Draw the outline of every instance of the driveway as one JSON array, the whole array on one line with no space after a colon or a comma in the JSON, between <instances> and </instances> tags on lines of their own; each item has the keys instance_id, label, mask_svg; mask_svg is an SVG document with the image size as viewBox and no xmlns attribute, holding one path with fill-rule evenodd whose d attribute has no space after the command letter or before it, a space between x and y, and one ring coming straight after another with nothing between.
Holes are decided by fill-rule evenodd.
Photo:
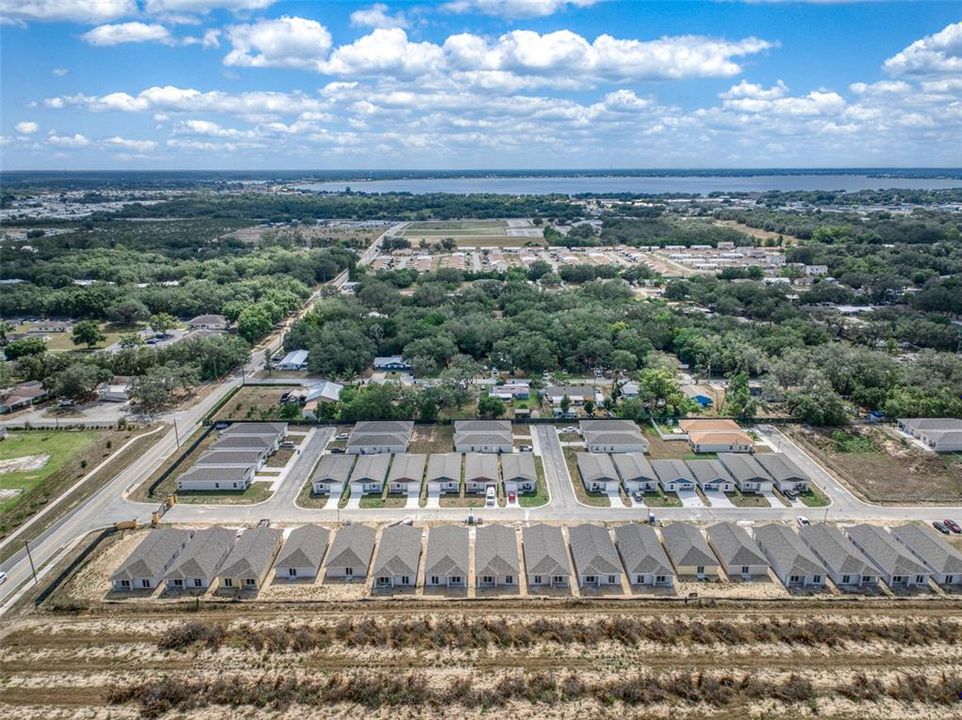
<instances>
[{"instance_id":1,"label":"driveway","mask_svg":"<svg viewBox=\"0 0 962 720\"><path fill-rule=\"evenodd\" d=\"M420 487L409 486L407 500L405 505L405 509L419 508Z\"/></svg>"},{"instance_id":2,"label":"driveway","mask_svg":"<svg viewBox=\"0 0 962 720\"><path fill-rule=\"evenodd\" d=\"M358 509L360 506L361 494L352 493L346 504L345 509Z\"/></svg>"},{"instance_id":3,"label":"driveway","mask_svg":"<svg viewBox=\"0 0 962 720\"><path fill-rule=\"evenodd\" d=\"M426 501L426 508L440 508L440 491L436 489L431 489L429 488L427 492Z\"/></svg>"},{"instance_id":4,"label":"driveway","mask_svg":"<svg viewBox=\"0 0 962 720\"><path fill-rule=\"evenodd\" d=\"M723 491L717 490L707 490L703 492L710 502L713 508L726 507L735 507L733 504Z\"/></svg>"},{"instance_id":5,"label":"driveway","mask_svg":"<svg viewBox=\"0 0 962 720\"><path fill-rule=\"evenodd\" d=\"M770 503L771 507L776 508L785 507L785 505L780 498L777 497L773 491L761 493Z\"/></svg>"},{"instance_id":6,"label":"driveway","mask_svg":"<svg viewBox=\"0 0 962 720\"><path fill-rule=\"evenodd\" d=\"M705 507L704 503L694 490L681 490L676 493L682 503L682 506L688 508L701 508Z\"/></svg>"}]
</instances>

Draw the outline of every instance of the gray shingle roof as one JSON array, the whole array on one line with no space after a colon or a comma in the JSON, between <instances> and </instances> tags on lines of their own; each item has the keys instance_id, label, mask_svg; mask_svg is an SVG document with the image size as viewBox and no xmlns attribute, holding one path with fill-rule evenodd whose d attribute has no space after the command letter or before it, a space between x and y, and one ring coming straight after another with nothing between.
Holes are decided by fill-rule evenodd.
<instances>
[{"instance_id":1,"label":"gray shingle roof","mask_svg":"<svg viewBox=\"0 0 962 720\"><path fill-rule=\"evenodd\" d=\"M422 529L413 527L409 525L398 525L385 528L381 535L373 567L373 574L377 576L416 576L421 552L422 538Z\"/></svg>"},{"instance_id":2,"label":"gray shingle roof","mask_svg":"<svg viewBox=\"0 0 962 720\"><path fill-rule=\"evenodd\" d=\"M649 461L643 453L637 452L621 453L615 454L612 458L617 471L621 478L624 482L637 481L657 481L657 476Z\"/></svg>"},{"instance_id":3,"label":"gray shingle roof","mask_svg":"<svg viewBox=\"0 0 962 720\"><path fill-rule=\"evenodd\" d=\"M878 574L875 568L860 550L836 527L820 523L800 528L799 533L800 537L826 566L839 576L844 575L874 576Z\"/></svg>"},{"instance_id":4,"label":"gray shingle roof","mask_svg":"<svg viewBox=\"0 0 962 720\"><path fill-rule=\"evenodd\" d=\"M729 522L722 522L711 526L707 529L707 533L710 545L721 560L728 566L761 565L768 565L766 558L756 543L743 528Z\"/></svg>"},{"instance_id":5,"label":"gray shingle roof","mask_svg":"<svg viewBox=\"0 0 962 720\"><path fill-rule=\"evenodd\" d=\"M651 462L652 467L659 480L663 485L673 481L682 480L693 481L692 475L684 461L675 459L659 459Z\"/></svg>"},{"instance_id":6,"label":"gray shingle roof","mask_svg":"<svg viewBox=\"0 0 962 720\"><path fill-rule=\"evenodd\" d=\"M764 550L773 567L780 576L785 577L796 575L804 577L818 575L824 579L827 571L821 561L793 530L787 526L773 523L764 525L755 529L755 537Z\"/></svg>"},{"instance_id":7,"label":"gray shingle roof","mask_svg":"<svg viewBox=\"0 0 962 720\"><path fill-rule=\"evenodd\" d=\"M171 528L152 529L130 554L112 576L110 580L132 580L136 578L153 578L163 572L165 567L174 555L191 536L191 531Z\"/></svg>"},{"instance_id":8,"label":"gray shingle roof","mask_svg":"<svg viewBox=\"0 0 962 720\"><path fill-rule=\"evenodd\" d=\"M582 420L580 425L586 445L633 445L640 444L647 448L648 444L644 438L635 422L627 420Z\"/></svg>"},{"instance_id":9,"label":"gray shingle roof","mask_svg":"<svg viewBox=\"0 0 962 720\"><path fill-rule=\"evenodd\" d=\"M259 450L265 450L273 445L274 438L267 435L226 435L218 439L210 448L211 451L230 450L246 450L250 449Z\"/></svg>"},{"instance_id":10,"label":"gray shingle roof","mask_svg":"<svg viewBox=\"0 0 962 720\"><path fill-rule=\"evenodd\" d=\"M429 532L426 555L425 575L452 576L459 576L466 579L468 574L468 555L469 535L467 527L452 525L443 525L432 528Z\"/></svg>"},{"instance_id":11,"label":"gray shingle roof","mask_svg":"<svg viewBox=\"0 0 962 720\"><path fill-rule=\"evenodd\" d=\"M461 453L436 453L429 456L427 468L427 481L442 481L449 480L455 482L460 482L462 458Z\"/></svg>"},{"instance_id":12,"label":"gray shingle roof","mask_svg":"<svg viewBox=\"0 0 962 720\"><path fill-rule=\"evenodd\" d=\"M671 564L660 542L654 529L650 526L637 523L632 523L616 527L615 532L618 550L624 564L630 575L646 574L670 576L674 574Z\"/></svg>"},{"instance_id":13,"label":"gray shingle roof","mask_svg":"<svg viewBox=\"0 0 962 720\"><path fill-rule=\"evenodd\" d=\"M905 427L911 431L927 430L944 431L962 430L962 419L954 418L911 418L899 420Z\"/></svg>"},{"instance_id":14,"label":"gray shingle roof","mask_svg":"<svg viewBox=\"0 0 962 720\"><path fill-rule=\"evenodd\" d=\"M703 459L699 460L690 460L686 462L690 474L697 482L701 486L720 480L726 482L731 482L734 480L720 461L713 459Z\"/></svg>"},{"instance_id":15,"label":"gray shingle roof","mask_svg":"<svg viewBox=\"0 0 962 720\"><path fill-rule=\"evenodd\" d=\"M506 420L461 420L454 423L455 433L468 432L476 432L501 434L506 433L510 436L512 432L512 426L510 421Z\"/></svg>"},{"instance_id":16,"label":"gray shingle roof","mask_svg":"<svg viewBox=\"0 0 962 720\"><path fill-rule=\"evenodd\" d=\"M407 446L413 429L413 422L407 421L362 421L355 424L348 441L348 447L377 446L391 446L398 445Z\"/></svg>"},{"instance_id":17,"label":"gray shingle roof","mask_svg":"<svg viewBox=\"0 0 962 720\"><path fill-rule=\"evenodd\" d=\"M664 526L661 531L667 553L676 567L682 566L689 567L693 566L718 567L718 561L708 545L699 529L695 526L684 522L676 522Z\"/></svg>"},{"instance_id":18,"label":"gray shingle roof","mask_svg":"<svg viewBox=\"0 0 962 720\"><path fill-rule=\"evenodd\" d=\"M420 484L423 476L427 455L418 453L400 453L392 456L392 462L390 471L388 477L388 482L409 482L413 484Z\"/></svg>"},{"instance_id":19,"label":"gray shingle roof","mask_svg":"<svg viewBox=\"0 0 962 720\"><path fill-rule=\"evenodd\" d=\"M533 575L556 576L570 576L571 572L566 548L561 528L540 524L525 527L522 532L523 550L526 570L529 580Z\"/></svg>"},{"instance_id":20,"label":"gray shingle roof","mask_svg":"<svg viewBox=\"0 0 962 720\"><path fill-rule=\"evenodd\" d=\"M343 484L348 480L356 456L344 454L329 454L322 456L315 471L312 479L316 481L322 481Z\"/></svg>"},{"instance_id":21,"label":"gray shingle roof","mask_svg":"<svg viewBox=\"0 0 962 720\"><path fill-rule=\"evenodd\" d=\"M526 481L535 482L537 477L534 456L530 453L514 453L510 454L503 454L501 457L502 473L505 481Z\"/></svg>"},{"instance_id":22,"label":"gray shingle roof","mask_svg":"<svg viewBox=\"0 0 962 720\"><path fill-rule=\"evenodd\" d=\"M739 482L772 481L771 477L757 461L756 459L747 454L729 453L719 453L718 458L734 479Z\"/></svg>"},{"instance_id":23,"label":"gray shingle roof","mask_svg":"<svg viewBox=\"0 0 962 720\"><path fill-rule=\"evenodd\" d=\"M493 576L518 575L520 571L516 536L516 532L513 528L502 525L485 525L477 529L475 543L475 573L477 577L489 575Z\"/></svg>"},{"instance_id":24,"label":"gray shingle roof","mask_svg":"<svg viewBox=\"0 0 962 720\"><path fill-rule=\"evenodd\" d=\"M357 462L350 476L350 482L368 481L383 482L387 473L388 468L390 461L390 456L386 454L376 454L374 455L362 455L358 457Z\"/></svg>"},{"instance_id":25,"label":"gray shingle roof","mask_svg":"<svg viewBox=\"0 0 962 720\"><path fill-rule=\"evenodd\" d=\"M498 467L497 456L493 454L477 453L465 453L465 471L464 476L466 481L479 480L490 480L496 482L498 479Z\"/></svg>"},{"instance_id":26,"label":"gray shingle roof","mask_svg":"<svg viewBox=\"0 0 962 720\"><path fill-rule=\"evenodd\" d=\"M944 539L936 534L931 530L912 524L894 528L891 532L895 539L905 545L916 558L936 573L943 574L957 575L962 574L962 554Z\"/></svg>"},{"instance_id":27,"label":"gray shingle roof","mask_svg":"<svg viewBox=\"0 0 962 720\"><path fill-rule=\"evenodd\" d=\"M244 467L255 466L260 462L263 456L262 452L255 450L213 450L204 454L195 462L194 467L229 466L242 466Z\"/></svg>"},{"instance_id":28,"label":"gray shingle roof","mask_svg":"<svg viewBox=\"0 0 962 720\"><path fill-rule=\"evenodd\" d=\"M236 534L234 530L218 527L213 527L197 531L183 551L174 566L166 575L164 579L178 578L182 579L191 578L202 578L213 579L221 563L226 557L235 542Z\"/></svg>"},{"instance_id":29,"label":"gray shingle roof","mask_svg":"<svg viewBox=\"0 0 962 720\"><path fill-rule=\"evenodd\" d=\"M328 555L328 566L337 567L350 567L355 568L355 575L363 575L367 573L374 547L376 531L368 526L357 524L341 527L336 533ZM363 569L363 573L357 571Z\"/></svg>"},{"instance_id":30,"label":"gray shingle roof","mask_svg":"<svg viewBox=\"0 0 962 720\"><path fill-rule=\"evenodd\" d=\"M896 576L906 576L924 574L930 572L911 556L908 551L883 528L865 524L848 527L846 533L861 548L876 567L881 568L886 574Z\"/></svg>"},{"instance_id":31,"label":"gray shingle roof","mask_svg":"<svg viewBox=\"0 0 962 720\"><path fill-rule=\"evenodd\" d=\"M790 481L809 481L808 475L801 470L788 456L782 453L763 453L755 456L755 458L765 471L774 479L781 482Z\"/></svg>"},{"instance_id":32,"label":"gray shingle roof","mask_svg":"<svg viewBox=\"0 0 962 720\"><path fill-rule=\"evenodd\" d=\"M568 528L568 532L570 545L575 566L579 575L595 575L620 574L622 569L618 556L607 529L597 525L589 524L584 524Z\"/></svg>"},{"instance_id":33,"label":"gray shingle roof","mask_svg":"<svg viewBox=\"0 0 962 720\"><path fill-rule=\"evenodd\" d=\"M189 481L209 481L226 483L241 482L245 481L248 473L252 466L214 467L209 466L205 467L192 467L178 477L178 481L188 482Z\"/></svg>"},{"instance_id":34,"label":"gray shingle roof","mask_svg":"<svg viewBox=\"0 0 962 720\"><path fill-rule=\"evenodd\" d=\"M513 445L512 427L510 421L500 420L468 420L468 421L455 421L454 438L455 446L467 445L478 446Z\"/></svg>"},{"instance_id":35,"label":"gray shingle roof","mask_svg":"<svg viewBox=\"0 0 962 720\"><path fill-rule=\"evenodd\" d=\"M279 422L236 422L222 432L222 436L233 436L256 435L277 437L287 432L287 423Z\"/></svg>"},{"instance_id":36,"label":"gray shingle roof","mask_svg":"<svg viewBox=\"0 0 962 720\"><path fill-rule=\"evenodd\" d=\"M326 528L314 525L305 525L292 530L289 534L275 564L279 567L286 568L310 568L315 571L319 570L325 553L327 549L330 533Z\"/></svg>"},{"instance_id":37,"label":"gray shingle roof","mask_svg":"<svg viewBox=\"0 0 962 720\"><path fill-rule=\"evenodd\" d=\"M263 526L259 526L244 531L225 560L219 575L223 577L239 577L243 578L260 577L271 565L277 549L283 537L283 532L279 529Z\"/></svg>"},{"instance_id":38,"label":"gray shingle roof","mask_svg":"<svg viewBox=\"0 0 962 720\"><path fill-rule=\"evenodd\" d=\"M611 458L606 454L580 452L575 455L579 473L586 482L603 481L609 481L618 482L618 476Z\"/></svg>"}]
</instances>

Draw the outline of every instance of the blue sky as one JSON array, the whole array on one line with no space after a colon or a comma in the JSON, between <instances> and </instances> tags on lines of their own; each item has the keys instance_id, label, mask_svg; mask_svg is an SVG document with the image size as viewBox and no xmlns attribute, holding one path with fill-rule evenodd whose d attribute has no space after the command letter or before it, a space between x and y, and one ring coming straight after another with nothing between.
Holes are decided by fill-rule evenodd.
<instances>
[{"instance_id":1,"label":"blue sky","mask_svg":"<svg viewBox=\"0 0 962 720\"><path fill-rule=\"evenodd\" d=\"M617 0L452 0L434 3L274 2L270 0L0 0L0 165L4 169L202 169L738 167L962 166L962 4L955 2L739 2L621 2Z\"/></svg>"}]
</instances>

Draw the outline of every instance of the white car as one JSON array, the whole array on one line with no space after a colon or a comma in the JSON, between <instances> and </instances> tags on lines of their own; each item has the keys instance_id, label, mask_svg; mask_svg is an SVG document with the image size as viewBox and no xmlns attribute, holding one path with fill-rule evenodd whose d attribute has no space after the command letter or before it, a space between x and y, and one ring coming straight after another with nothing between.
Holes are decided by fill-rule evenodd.
<instances>
[{"instance_id":1,"label":"white car","mask_svg":"<svg viewBox=\"0 0 962 720\"><path fill-rule=\"evenodd\" d=\"M339 441L343 441L348 440L350 436L349 433L344 432L346 433L341 433L337 435L335 439Z\"/></svg>"},{"instance_id":2,"label":"white car","mask_svg":"<svg viewBox=\"0 0 962 720\"><path fill-rule=\"evenodd\" d=\"M3 584L7 579L7 573L2 571L0 571L0 584Z\"/></svg>"},{"instance_id":3,"label":"white car","mask_svg":"<svg viewBox=\"0 0 962 720\"><path fill-rule=\"evenodd\" d=\"M797 522L800 527L805 527L811 525L811 521L805 516L797 516Z\"/></svg>"},{"instance_id":4,"label":"white car","mask_svg":"<svg viewBox=\"0 0 962 720\"><path fill-rule=\"evenodd\" d=\"M486 506L490 507L494 507L496 505L497 497L497 492L495 486L489 486L486 491Z\"/></svg>"}]
</instances>

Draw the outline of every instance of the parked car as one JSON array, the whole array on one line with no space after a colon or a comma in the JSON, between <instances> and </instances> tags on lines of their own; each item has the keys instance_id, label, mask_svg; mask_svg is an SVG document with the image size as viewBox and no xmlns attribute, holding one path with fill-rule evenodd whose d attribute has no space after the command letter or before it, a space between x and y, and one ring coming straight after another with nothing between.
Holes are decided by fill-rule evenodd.
<instances>
[{"instance_id":1,"label":"parked car","mask_svg":"<svg viewBox=\"0 0 962 720\"><path fill-rule=\"evenodd\" d=\"M331 454L343 454L345 453L345 449L343 448L335 447L330 450Z\"/></svg>"},{"instance_id":2,"label":"parked car","mask_svg":"<svg viewBox=\"0 0 962 720\"><path fill-rule=\"evenodd\" d=\"M490 507L494 507L496 505L497 495L496 489L492 486L487 488L486 495L486 506Z\"/></svg>"},{"instance_id":3,"label":"parked car","mask_svg":"<svg viewBox=\"0 0 962 720\"><path fill-rule=\"evenodd\" d=\"M529 445L520 445L519 447L519 451L522 452L532 452L533 448Z\"/></svg>"},{"instance_id":4,"label":"parked car","mask_svg":"<svg viewBox=\"0 0 962 720\"><path fill-rule=\"evenodd\" d=\"M509 503L513 504L517 501L517 497L515 491L511 491L508 495L508 499Z\"/></svg>"},{"instance_id":5,"label":"parked car","mask_svg":"<svg viewBox=\"0 0 962 720\"><path fill-rule=\"evenodd\" d=\"M295 447L295 445L294 441L290 440L284 440L286 441L282 441L279 445L280 448L284 448L291 449Z\"/></svg>"},{"instance_id":6,"label":"parked car","mask_svg":"<svg viewBox=\"0 0 962 720\"><path fill-rule=\"evenodd\" d=\"M950 528L943 523L939 521L933 521L932 526L939 532L946 535L950 534Z\"/></svg>"},{"instance_id":7,"label":"parked car","mask_svg":"<svg viewBox=\"0 0 962 720\"><path fill-rule=\"evenodd\" d=\"M958 534L962 533L962 527L955 521L951 519L946 519L941 522L953 533Z\"/></svg>"},{"instance_id":8,"label":"parked car","mask_svg":"<svg viewBox=\"0 0 962 720\"><path fill-rule=\"evenodd\" d=\"M640 503L643 502L643 493L639 490L637 490L633 492L632 496L635 501Z\"/></svg>"},{"instance_id":9,"label":"parked car","mask_svg":"<svg viewBox=\"0 0 962 720\"><path fill-rule=\"evenodd\" d=\"M340 441L344 441L348 440L350 436L348 432L342 432L344 433L340 433L336 436L336 440Z\"/></svg>"},{"instance_id":10,"label":"parked car","mask_svg":"<svg viewBox=\"0 0 962 720\"><path fill-rule=\"evenodd\" d=\"M2 571L0 571L0 584L3 584L7 579L7 573Z\"/></svg>"},{"instance_id":11,"label":"parked car","mask_svg":"<svg viewBox=\"0 0 962 720\"><path fill-rule=\"evenodd\" d=\"M797 523L800 527L804 527L809 526L813 523L805 516L797 516Z\"/></svg>"},{"instance_id":12,"label":"parked car","mask_svg":"<svg viewBox=\"0 0 962 720\"><path fill-rule=\"evenodd\" d=\"M793 500L797 499L797 495L794 491L790 490L787 490L783 492L784 497L789 500Z\"/></svg>"}]
</instances>

